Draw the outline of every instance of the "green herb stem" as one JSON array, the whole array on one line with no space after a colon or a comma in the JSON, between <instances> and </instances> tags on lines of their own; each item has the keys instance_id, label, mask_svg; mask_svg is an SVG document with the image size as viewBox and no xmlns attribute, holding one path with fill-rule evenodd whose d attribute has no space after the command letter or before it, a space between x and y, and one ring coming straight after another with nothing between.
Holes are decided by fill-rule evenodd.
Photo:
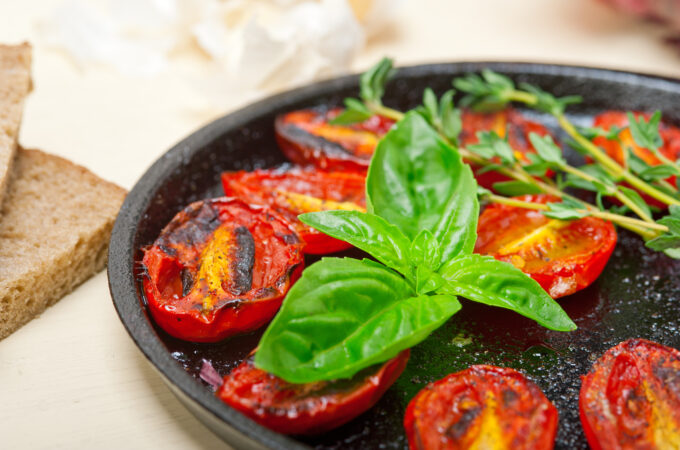
<instances>
[{"instance_id":1,"label":"green herb stem","mask_svg":"<svg viewBox=\"0 0 680 450\"><path fill-rule=\"evenodd\" d=\"M654 198L668 205L680 205L680 201L660 191L636 176L617 162L591 141L581 134L562 112L556 115L556 117L560 125L566 133L586 150L599 163L608 171L616 177L620 177L626 181L632 186ZM509 101L517 101L531 106L538 104L538 99L536 95L531 93L517 90L512 90L506 96ZM642 217L646 217L651 220L646 214L639 214L639 208L633 208L628 200L623 200L624 196L616 196L621 201ZM662 161L666 160L670 164L676 167L678 166L657 152L661 157Z\"/></svg>"},{"instance_id":2,"label":"green herb stem","mask_svg":"<svg viewBox=\"0 0 680 450\"><path fill-rule=\"evenodd\" d=\"M538 101L537 96L531 93L517 90L513 90L508 93L506 97L508 101L513 101L523 103L529 105L535 105Z\"/></svg>"},{"instance_id":3,"label":"green herb stem","mask_svg":"<svg viewBox=\"0 0 680 450\"><path fill-rule=\"evenodd\" d=\"M657 180L655 183L659 186L667 189L673 192L678 192L678 191L677 187L665 180L661 179L662 180Z\"/></svg>"},{"instance_id":4,"label":"green herb stem","mask_svg":"<svg viewBox=\"0 0 680 450\"><path fill-rule=\"evenodd\" d=\"M568 135L589 152L592 157L613 175L621 178L637 189L662 202L669 205L680 205L680 201L660 191L631 173L631 172L625 169L588 139L579 133L570 121L562 114L557 117L559 124Z\"/></svg>"},{"instance_id":5,"label":"green herb stem","mask_svg":"<svg viewBox=\"0 0 680 450\"><path fill-rule=\"evenodd\" d=\"M608 194L615 197L622 203L628 207L643 220L650 223L654 222L653 218L651 217L634 202L615 187L608 190ZM567 164L560 166L563 171L571 174L590 182L598 182L599 180L595 177L585 172Z\"/></svg>"},{"instance_id":6,"label":"green herb stem","mask_svg":"<svg viewBox=\"0 0 680 450\"><path fill-rule=\"evenodd\" d=\"M651 223L621 215L611 213L588 208L584 208L584 210L580 211L590 216L610 221L640 234L639 231L643 232L645 238L652 238L658 236L660 233L668 231L668 227L655 223ZM527 209L540 210L550 210L549 206L544 204L529 202L501 196L494 194L488 194L483 197L491 202ZM627 226L635 227L629 228Z\"/></svg>"},{"instance_id":7,"label":"green herb stem","mask_svg":"<svg viewBox=\"0 0 680 450\"><path fill-rule=\"evenodd\" d=\"M390 108L378 103L372 102L367 102L366 105L370 111L371 111L375 114L383 116L391 119L396 121L400 121L404 117L404 113L400 111Z\"/></svg>"},{"instance_id":8,"label":"green herb stem","mask_svg":"<svg viewBox=\"0 0 680 450\"><path fill-rule=\"evenodd\" d=\"M676 162L671 160L664 155L657 149L650 149L657 159L658 159L664 164L669 165L674 167L680 171L680 167Z\"/></svg>"},{"instance_id":9,"label":"green herb stem","mask_svg":"<svg viewBox=\"0 0 680 450\"><path fill-rule=\"evenodd\" d=\"M586 150L587 150L592 157L614 176L621 176L621 174L625 172L624 168L591 141L581 134L571 122L562 114L557 117L557 118L560 125L566 133Z\"/></svg>"},{"instance_id":10,"label":"green herb stem","mask_svg":"<svg viewBox=\"0 0 680 450\"><path fill-rule=\"evenodd\" d=\"M621 191L615 190L614 196L632 211L639 217L646 222L650 223L654 223L654 220L634 202L629 198L620 192Z\"/></svg>"},{"instance_id":11,"label":"green herb stem","mask_svg":"<svg viewBox=\"0 0 680 450\"><path fill-rule=\"evenodd\" d=\"M680 201L660 191L629 172L624 172L621 177L632 186L654 198L668 205L680 205Z\"/></svg>"}]
</instances>

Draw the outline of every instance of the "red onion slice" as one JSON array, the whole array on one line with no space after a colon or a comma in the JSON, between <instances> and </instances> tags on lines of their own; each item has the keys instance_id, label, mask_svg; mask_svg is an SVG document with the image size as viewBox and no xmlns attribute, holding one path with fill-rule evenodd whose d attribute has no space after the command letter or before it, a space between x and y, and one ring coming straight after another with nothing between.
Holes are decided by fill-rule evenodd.
<instances>
[{"instance_id":1,"label":"red onion slice","mask_svg":"<svg viewBox=\"0 0 680 450\"><path fill-rule=\"evenodd\" d=\"M202 362L202 366L199 374L200 378L211 386L216 390L221 386L223 382L223 378L219 374L213 366L209 360L203 359Z\"/></svg>"}]
</instances>

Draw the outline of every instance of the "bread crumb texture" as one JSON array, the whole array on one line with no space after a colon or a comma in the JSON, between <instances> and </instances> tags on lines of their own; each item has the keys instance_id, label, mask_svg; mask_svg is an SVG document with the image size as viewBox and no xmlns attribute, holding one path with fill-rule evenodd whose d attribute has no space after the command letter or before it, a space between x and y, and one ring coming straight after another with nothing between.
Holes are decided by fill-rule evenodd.
<instances>
[{"instance_id":1,"label":"bread crumb texture","mask_svg":"<svg viewBox=\"0 0 680 450\"><path fill-rule=\"evenodd\" d=\"M24 99L31 90L31 46L26 43L16 46L0 45L0 203L2 202L17 146L17 139L22 117Z\"/></svg>"},{"instance_id":2,"label":"bread crumb texture","mask_svg":"<svg viewBox=\"0 0 680 450\"><path fill-rule=\"evenodd\" d=\"M36 150L19 149L0 217L0 339L4 338L42 312L91 276L105 267L109 237L116 216L126 194L125 190L101 179L86 169L61 158Z\"/></svg>"}]
</instances>

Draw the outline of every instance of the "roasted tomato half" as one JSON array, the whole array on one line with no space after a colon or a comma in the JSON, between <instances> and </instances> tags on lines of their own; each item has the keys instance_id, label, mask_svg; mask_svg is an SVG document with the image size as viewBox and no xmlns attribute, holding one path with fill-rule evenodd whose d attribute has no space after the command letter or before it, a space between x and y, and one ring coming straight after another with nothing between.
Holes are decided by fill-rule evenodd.
<instances>
[{"instance_id":1,"label":"roasted tomato half","mask_svg":"<svg viewBox=\"0 0 680 450\"><path fill-rule=\"evenodd\" d=\"M318 108L295 111L278 116L275 121L275 128L277 140L282 151L291 161L303 165L310 164L324 170L335 170L366 171L375 148L379 140L390 128L394 124L393 120L380 116L374 116L361 123L349 125L332 125L328 122L343 111L339 108L329 109Z\"/></svg>"},{"instance_id":2,"label":"roasted tomato half","mask_svg":"<svg viewBox=\"0 0 680 450\"><path fill-rule=\"evenodd\" d=\"M295 168L288 170L265 170L226 172L221 175L225 195L237 197L249 203L270 206L286 218L295 228L297 233L305 243L304 252L310 254L325 254L349 248L351 245L328 236L304 224L297 219L298 214L327 210L348 210L365 211L365 175L352 172L327 172L312 168L305 169Z\"/></svg>"},{"instance_id":3,"label":"roasted tomato half","mask_svg":"<svg viewBox=\"0 0 680 450\"><path fill-rule=\"evenodd\" d=\"M652 166L660 165L661 161L649 150L639 147L634 140L630 130L626 127L619 135L620 142L613 140L609 140L604 137L598 137L594 139L594 143L605 150L607 154L620 164L624 164L624 157L623 146L630 148L634 154ZM659 150L661 154L675 162L680 156L680 129L661 122L660 127L660 134L663 140L663 145ZM623 128L629 125L627 113L622 111L608 111L595 117L593 126L608 130L615 126ZM641 192L647 203L660 208L667 208L665 204ZM644 116L648 120L651 115L646 113L635 112L636 117ZM671 177L666 180L675 186L675 177Z\"/></svg>"},{"instance_id":4,"label":"roasted tomato half","mask_svg":"<svg viewBox=\"0 0 680 450\"><path fill-rule=\"evenodd\" d=\"M589 374L583 377L579 401L580 415L586 437L593 450L627 449L680 449L680 351L642 339L630 339L608 350L594 365Z\"/></svg>"},{"instance_id":5,"label":"roasted tomato half","mask_svg":"<svg viewBox=\"0 0 680 450\"><path fill-rule=\"evenodd\" d=\"M220 198L193 203L175 216L152 245L144 250L143 266L146 270L143 286L150 312L157 324L172 336L195 342L215 342L234 335L254 330L265 324L274 316L290 286L298 278L304 264L301 241L287 222L282 217L266 208L251 206L237 199Z\"/></svg>"},{"instance_id":6,"label":"roasted tomato half","mask_svg":"<svg viewBox=\"0 0 680 450\"><path fill-rule=\"evenodd\" d=\"M554 298L571 294L586 287L595 281L602 271L615 247L617 236L614 226L609 222L596 218L588 217L573 221L562 221L545 217L540 211L498 204L492 204L486 208L480 216L478 224L478 237L475 248L476 253L490 255L499 260L509 262L533 278ZM516 197L516 199L528 202L540 203L559 202L557 198L547 195L541 194Z\"/></svg>"},{"instance_id":7,"label":"roasted tomato half","mask_svg":"<svg viewBox=\"0 0 680 450\"><path fill-rule=\"evenodd\" d=\"M555 407L535 384L513 369L484 365L475 365L465 370L452 374L427 386L412 399L406 410L404 422L410 449L415 450L511 449L538 450L553 448L558 422L558 413Z\"/></svg>"},{"instance_id":8,"label":"roasted tomato half","mask_svg":"<svg viewBox=\"0 0 680 450\"><path fill-rule=\"evenodd\" d=\"M316 434L325 432L346 423L372 407L396 380L405 368L409 357L409 350L405 350L389 361L363 370L350 379L302 384L291 384L254 366L252 355L227 375L217 393L218 397L231 406L257 422L277 432L288 434Z\"/></svg>"},{"instance_id":9,"label":"roasted tomato half","mask_svg":"<svg viewBox=\"0 0 680 450\"><path fill-rule=\"evenodd\" d=\"M549 134L548 129L539 123L528 120L518 111L510 108L490 113L480 113L464 110L462 117L463 129L460 136L461 145L465 146L477 143L478 139L476 134L481 131L495 131L501 138L506 136L510 145L514 150L517 160L524 163L530 163L525 153L536 153L529 139L530 133L535 133L543 136ZM510 180L510 179L494 171L480 173L480 168L472 165L478 184L491 190L493 183ZM552 171L546 174L552 176Z\"/></svg>"}]
</instances>

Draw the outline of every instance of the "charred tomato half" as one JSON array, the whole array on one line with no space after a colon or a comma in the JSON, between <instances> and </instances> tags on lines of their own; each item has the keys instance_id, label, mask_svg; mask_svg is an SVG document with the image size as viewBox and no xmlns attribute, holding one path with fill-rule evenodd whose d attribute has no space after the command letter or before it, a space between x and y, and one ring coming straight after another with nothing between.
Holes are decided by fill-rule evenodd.
<instances>
[{"instance_id":1,"label":"charred tomato half","mask_svg":"<svg viewBox=\"0 0 680 450\"><path fill-rule=\"evenodd\" d=\"M222 184L226 195L237 197L249 203L269 206L285 217L294 227L305 244L303 251L309 254L325 254L349 248L351 245L328 236L304 224L297 219L298 214L327 210L348 210L365 211L365 175L352 172L327 172L312 168L292 168L287 170L277 169L231 172L222 173Z\"/></svg>"},{"instance_id":2,"label":"charred tomato half","mask_svg":"<svg viewBox=\"0 0 680 450\"><path fill-rule=\"evenodd\" d=\"M643 339L630 339L608 350L594 365L589 373L583 377L579 400L579 408L581 420L587 440L593 450L628 449L680 449L680 351Z\"/></svg>"},{"instance_id":3,"label":"charred tomato half","mask_svg":"<svg viewBox=\"0 0 680 450\"><path fill-rule=\"evenodd\" d=\"M225 377L216 395L226 403L262 425L280 433L300 435L319 434L337 427L351 420L373 406L394 382L404 370L409 358L409 350L405 350L389 361L365 369L350 379L300 384L293 384L259 369L254 366L254 353Z\"/></svg>"},{"instance_id":4,"label":"charred tomato half","mask_svg":"<svg viewBox=\"0 0 680 450\"><path fill-rule=\"evenodd\" d=\"M484 365L475 365L465 370L452 374L427 386L412 399L406 410L404 422L410 450L507 449L541 450L553 448L557 428L558 414L555 407L535 384L513 369Z\"/></svg>"},{"instance_id":5,"label":"charred tomato half","mask_svg":"<svg viewBox=\"0 0 680 450\"><path fill-rule=\"evenodd\" d=\"M303 165L312 165L324 170L345 170L365 172L370 162L371 157L378 142L387 132L394 123L391 119L376 115L362 122L349 125L331 125L330 121L343 111L339 108L315 108L295 111L278 116L275 121L276 138L282 151L291 161Z\"/></svg>"},{"instance_id":6,"label":"charred tomato half","mask_svg":"<svg viewBox=\"0 0 680 450\"><path fill-rule=\"evenodd\" d=\"M275 315L292 283L298 278L303 266L302 244L294 231L284 219L267 208L248 205L240 200L231 198L220 198L193 203L178 213L162 231L156 241L144 250L143 264L146 274L143 279L143 288L150 312L156 323L173 337L196 342L215 342L234 335L254 330L265 324Z\"/></svg>"},{"instance_id":7,"label":"charred tomato half","mask_svg":"<svg viewBox=\"0 0 680 450\"><path fill-rule=\"evenodd\" d=\"M491 204L481 213L478 224L478 237L475 247L475 253L492 256L499 260L509 262L536 280L552 298L557 298L571 294L588 286L600 275L615 248L617 236L614 226L609 222L597 218L587 217L572 221L563 221L545 217L540 211L499 204ZM545 204L551 202L559 202L558 198L544 194L513 197L521 201Z\"/></svg>"}]
</instances>

